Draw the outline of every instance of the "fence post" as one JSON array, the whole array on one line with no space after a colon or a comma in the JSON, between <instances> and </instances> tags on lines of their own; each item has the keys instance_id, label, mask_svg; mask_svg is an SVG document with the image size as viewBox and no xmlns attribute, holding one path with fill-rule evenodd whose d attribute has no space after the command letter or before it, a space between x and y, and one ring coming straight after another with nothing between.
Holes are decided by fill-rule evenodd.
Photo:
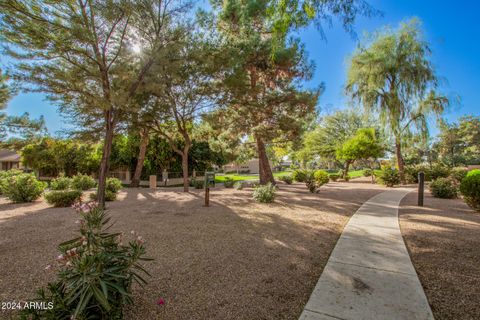
<instances>
[{"instance_id":1,"label":"fence post","mask_svg":"<svg viewBox=\"0 0 480 320\"><path fill-rule=\"evenodd\" d=\"M424 202L424 181L425 175L423 171L422 171L418 173L418 206L423 206Z\"/></svg>"}]
</instances>

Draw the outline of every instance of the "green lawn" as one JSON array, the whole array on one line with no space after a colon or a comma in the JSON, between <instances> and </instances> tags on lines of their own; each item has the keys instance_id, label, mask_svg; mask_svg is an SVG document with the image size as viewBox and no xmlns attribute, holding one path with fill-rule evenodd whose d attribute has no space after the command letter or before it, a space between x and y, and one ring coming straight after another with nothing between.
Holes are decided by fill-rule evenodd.
<instances>
[{"instance_id":1,"label":"green lawn","mask_svg":"<svg viewBox=\"0 0 480 320\"><path fill-rule=\"evenodd\" d=\"M224 182L226 177L233 179L235 181L256 180L260 179L258 174L238 174L240 175L234 174L224 174L226 175L220 174L216 174L215 177L215 182L218 183L222 183ZM286 175L290 175L292 173L289 171L283 171L281 172L277 172L273 173L274 177L278 177Z\"/></svg>"},{"instance_id":2,"label":"green lawn","mask_svg":"<svg viewBox=\"0 0 480 320\"><path fill-rule=\"evenodd\" d=\"M364 176L363 175L363 171L365 170L353 170L355 171L350 171L348 172L351 178L356 178Z\"/></svg>"}]
</instances>

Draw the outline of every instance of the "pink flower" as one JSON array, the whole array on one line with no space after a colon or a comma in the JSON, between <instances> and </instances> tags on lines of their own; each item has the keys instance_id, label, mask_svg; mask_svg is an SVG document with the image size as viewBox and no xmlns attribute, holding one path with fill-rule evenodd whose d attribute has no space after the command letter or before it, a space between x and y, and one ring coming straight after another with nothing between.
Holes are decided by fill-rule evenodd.
<instances>
[{"instance_id":1,"label":"pink flower","mask_svg":"<svg viewBox=\"0 0 480 320\"><path fill-rule=\"evenodd\" d=\"M58 256L57 259L58 260L63 260L64 259L64 255L62 254Z\"/></svg>"},{"instance_id":2,"label":"pink flower","mask_svg":"<svg viewBox=\"0 0 480 320\"><path fill-rule=\"evenodd\" d=\"M141 236L138 236L136 240L137 244L141 244L140 245L144 243L145 242Z\"/></svg>"},{"instance_id":3,"label":"pink flower","mask_svg":"<svg viewBox=\"0 0 480 320\"><path fill-rule=\"evenodd\" d=\"M161 298L157 301L157 305L164 305L165 303L165 302L163 298Z\"/></svg>"},{"instance_id":4,"label":"pink flower","mask_svg":"<svg viewBox=\"0 0 480 320\"><path fill-rule=\"evenodd\" d=\"M46 266L45 269L46 270L50 270L52 267L50 264Z\"/></svg>"}]
</instances>

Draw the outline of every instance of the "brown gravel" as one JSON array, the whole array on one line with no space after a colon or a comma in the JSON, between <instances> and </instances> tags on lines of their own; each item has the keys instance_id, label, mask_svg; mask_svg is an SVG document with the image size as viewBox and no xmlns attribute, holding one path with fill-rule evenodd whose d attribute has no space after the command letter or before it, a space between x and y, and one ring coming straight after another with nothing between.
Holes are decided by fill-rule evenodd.
<instances>
[{"instance_id":1,"label":"brown gravel","mask_svg":"<svg viewBox=\"0 0 480 320\"><path fill-rule=\"evenodd\" d=\"M320 194L309 194L304 184L282 185L274 204L259 204L251 201L251 190L215 189L211 194L211 207L203 208L203 194L196 190L186 194L171 189L153 192L147 189L131 189L121 192L118 200L108 204L110 212L116 222L114 229L127 232L135 230L146 239L148 255L156 260L145 265L152 275L145 289L135 288L135 307L127 312L127 319L297 319L309 297L336 242L349 218L363 202L385 189L381 187L358 183L331 183L321 188ZM41 201L28 204L10 204L0 198L0 301L25 301L33 296L36 289L55 277L55 271L43 269L57 256L56 245L74 236L76 215L71 208L52 208ZM155 305L159 298L166 300L164 306Z\"/></svg>"},{"instance_id":2,"label":"brown gravel","mask_svg":"<svg viewBox=\"0 0 480 320\"><path fill-rule=\"evenodd\" d=\"M402 200L400 214L400 226L414 265L416 269L434 314L436 320L469 320L480 320L480 214L471 210L459 199L437 199L426 193L423 209L416 206L417 196L416 192L412 192Z\"/></svg>"}]
</instances>

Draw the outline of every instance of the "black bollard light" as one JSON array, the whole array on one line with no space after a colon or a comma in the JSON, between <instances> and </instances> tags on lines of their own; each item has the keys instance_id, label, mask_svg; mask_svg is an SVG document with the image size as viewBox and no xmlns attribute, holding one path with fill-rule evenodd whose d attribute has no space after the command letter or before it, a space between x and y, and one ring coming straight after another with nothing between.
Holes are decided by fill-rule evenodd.
<instances>
[{"instance_id":1,"label":"black bollard light","mask_svg":"<svg viewBox=\"0 0 480 320\"><path fill-rule=\"evenodd\" d=\"M209 207L209 193L210 187L209 189L208 183L205 188L205 205L203 206L208 207Z\"/></svg>"},{"instance_id":2,"label":"black bollard light","mask_svg":"<svg viewBox=\"0 0 480 320\"><path fill-rule=\"evenodd\" d=\"M423 171L422 171L418 173L418 206L423 206L424 202L424 183L425 175Z\"/></svg>"}]
</instances>

